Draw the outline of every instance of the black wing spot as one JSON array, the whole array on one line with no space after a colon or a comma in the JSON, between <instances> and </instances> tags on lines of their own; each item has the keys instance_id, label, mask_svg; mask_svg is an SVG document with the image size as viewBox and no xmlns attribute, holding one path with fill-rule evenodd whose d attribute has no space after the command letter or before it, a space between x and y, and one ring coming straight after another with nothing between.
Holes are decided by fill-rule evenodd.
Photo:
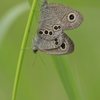
<instances>
[{"instance_id":1,"label":"black wing spot","mask_svg":"<svg viewBox=\"0 0 100 100\"><path fill-rule=\"evenodd\" d=\"M54 29L57 30L59 28L56 26L54 26Z\"/></svg>"},{"instance_id":2,"label":"black wing spot","mask_svg":"<svg viewBox=\"0 0 100 100\"><path fill-rule=\"evenodd\" d=\"M51 30L49 33L49 35L52 35L53 34Z\"/></svg>"},{"instance_id":3,"label":"black wing spot","mask_svg":"<svg viewBox=\"0 0 100 100\"><path fill-rule=\"evenodd\" d=\"M45 30L44 33L47 34L48 34L48 30Z\"/></svg>"},{"instance_id":4,"label":"black wing spot","mask_svg":"<svg viewBox=\"0 0 100 100\"><path fill-rule=\"evenodd\" d=\"M41 30L37 33L42 34L43 34L43 31Z\"/></svg>"},{"instance_id":5,"label":"black wing spot","mask_svg":"<svg viewBox=\"0 0 100 100\"><path fill-rule=\"evenodd\" d=\"M72 13L69 17L70 20L73 20L74 19L74 15Z\"/></svg>"},{"instance_id":6,"label":"black wing spot","mask_svg":"<svg viewBox=\"0 0 100 100\"><path fill-rule=\"evenodd\" d=\"M76 17L77 16L73 13L70 13L68 16L68 20L70 21L74 21Z\"/></svg>"},{"instance_id":7,"label":"black wing spot","mask_svg":"<svg viewBox=\"0 0 100 100\"><path fill-rule=\"evenodd\" d=\"M58 45L58 42L55 42L56 45Z\"/></svg>"},{"instance_id":8,"label":"black wing spot","mask_svg":"<svg viewBox=\"0 0 100 100\"><path fill-rule=\"evenodd\" d=\"M58 26L59 29L62 27Z\"/></svg>"},{"instance_id":9,"label":"black wing spot","mask_svg":"<svg viewBox=\"0 0 100 100\"><path fill-rule=\"evenodd\" d=\"M57 38L55 40L57 43Z\"/></svg>"},{"instance_id":10,"label":"black wing spot","mask_svg":"<svg viewBox=\"0 0 100 100\"><path fill-rule=\"evenodd\" d=\"M55 42L55 44L58 45L58 39L56 37Z\"/></svg>"},{"instance_id":11,"label":"black wing spot","mask_svg":"<svg viewBox=\"0 0 100 100\"><path fill-rule=\"evenodd\" d=\"M53 28L54 31L57 31L61 29L61 26L59 25L54 25Z\"/></svg>"},{"instance_id":12,"label":"black wing spot","mask_svg":"<svg viewBox=\"0 0 100 100\"><path fill-rule=\"evenodd\" d=\"M63 50L65 50L65 43L62 43L61 48Z\"/></svg>"}]
</instances>

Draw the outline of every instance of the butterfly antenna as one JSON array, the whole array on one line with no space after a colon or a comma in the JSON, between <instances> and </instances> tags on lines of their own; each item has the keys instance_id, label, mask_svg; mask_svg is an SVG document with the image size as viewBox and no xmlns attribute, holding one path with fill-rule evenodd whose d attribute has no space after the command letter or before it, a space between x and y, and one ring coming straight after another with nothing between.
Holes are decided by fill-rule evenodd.
<instances>
[{"instance_id":1,"label":"butterfly antenna","mask_svg":"<svg viewBox=\"0 0 100 100\"><path fill-rule=\"evenodd\" d=\"M37 55L36 53L36 55L34 61L32 65L33 67L36 61Z\"/></svg>"},{"instance_id":2,"label":"butterfly antenna","mask_svg":"<svg viewBox=\"0 0 100 100\"><path fill-rule=\"evenodd\" d=\"M32 47L25 47L27 48L23 48L20 50L27 49L32 49Z\"/></svg>"},{"instance_id":3,"label":"butterfly antenna","mask_svg":"<svg viewBox=\"0 0 100 100\"><path fill-rule=\"evenodd\" d=\"M43 4L48 4L48 0L41 0L43 1L39 0L39 2L41 2Z\"/></svg>"},{"instance_id":4,"label":"butterfly antenna","mask_svg":"<svg viewBox=\"0 0 100 100\"><path fill-rule=\"evenodd\" d=\"M43 64L45 65L45 64L43 60L39 54L38 52L38 54Z\"/></svg>"}]
</instances>

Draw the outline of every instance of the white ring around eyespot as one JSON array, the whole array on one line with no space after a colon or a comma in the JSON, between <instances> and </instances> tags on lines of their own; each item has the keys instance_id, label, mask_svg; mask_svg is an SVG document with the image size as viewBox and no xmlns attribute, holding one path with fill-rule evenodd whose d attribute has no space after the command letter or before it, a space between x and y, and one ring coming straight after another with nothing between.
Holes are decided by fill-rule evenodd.
<instances>
[{"instance_id":1,"label":"white ring around eyespot","mask_svg":"<svg viewBox=\"0 0 100 100\"><path fill-rule=\"evenodd\" d=\"M39 30L38 33L39 35L43 35L44 34L44 31L43 30ZM39 34L39 31L42 31L43 33L43 34Z\"/></svg>"},{"instance_id":2,"label":"white ring around eyespot","mask_svg":"<svg viewBox=\"0 0 100 100\"><path fill-rule=\"evenodd\" d=\"M68 19L71 23L72 22L76 19L76 15L74 13L69 13L68 15ZM72 20L69 19L69 16L72 14L74 15L74 19Z\"/></svg>"},{"instance_id":3,"label":"white ring around eyespot","mask_svg":"<svg viewBox=\"0 0 100 100\"><path fill-rule=\"evenodd\" d=\"M60 48L62 50L66 50L66 44L64 41L65 47L64 49L62 49L61 45Z\"/></svg>"},{"instance_id":4,"label":"white ring around eyespot","mask_svg":"<svg viewBox=\"0 0 100 100\"><path fill-rule=\"evenodd\" d=\"M53 31L52 30L49 30L49 33L51 31L52 33L52 35L51 35L48 33L49 36L52 36L53 35Z\"/></svg>"},{"instance_id":5,"label":"white ring around eyespot","mask_svg":"<svg viewBox=\"0 0 100 100\"><path fill-rule=\"evenodd\" d=\"M58 31L61 30L61 26L60 25L54 25L53 28L54 31ZM60 26L60 29L55 30L54 27L56 26L58 26L56 27Z\"/></svg>"},{"instance_id":6,"label":"white ring around eyespot","mask_svg":"<svg viewBox=\"0 0 100 100\"><path fill-rule=\"evenodd\" d=\"M47 29L44 30L44 35L49 35L49 30ZM45 34L45 31L48 31L48 34Z\"/></svg>"}]
</instances>

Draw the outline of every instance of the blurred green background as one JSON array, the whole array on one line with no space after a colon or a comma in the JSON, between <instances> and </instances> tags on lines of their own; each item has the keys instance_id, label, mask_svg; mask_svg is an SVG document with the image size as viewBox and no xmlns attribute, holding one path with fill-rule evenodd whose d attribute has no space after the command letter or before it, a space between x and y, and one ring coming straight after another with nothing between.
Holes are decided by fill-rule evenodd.
<instances>
[{"instance_id":1,"label":"blurred green background","mask_svg":"<svg viewBox=\"0 0 100 100\"><path fill-rule=\"evenodd\" d=\"M100 44L99 46L100 40L100 1L98 0L66 0L49 0L50 3L60 3L71 7L74 8L83 14L84 18L84 20L80 27L77 28L73 30L65 31L71 38L74 42L75 46L75 51L71 54L67 55L63 55L68 57L68 61L70 62L71 68L76 79L79 88L80 88L82 96L83 96L83 100L100 100ZM11 100L13 85L16 69L19 54L22 40L26 25L29 13L30 5L29 7L28 1L24 0L15 0L17 1L12 0L4 1L6 0L1 0L0 7L0 100ZM16 100L68 100L66 93L52 60L52 56L51 55L47 55L40 52L38 56L38 53L36 58L36 54L33 53L31 49L26 49L23 64L21 71L21 73ZM32 45L32 40L35 35L37 31L38 24L38 20L37 16L39 13L39 9L40 5L38 5L36 13L36 15L33 20L33 22L28 40L27 47L31 47ZM10 15L10 12L14 12L15 15L17 12L20 13L15 16L14 17L12 13ZM43 63L40 58L39 55L41 56L43 60L45 62L45 66ZM35 66L32 66L35 58L37 59L34 65ZM21 7L19 11L18 8ZM22 11L20 10L23 9ZM13 20L8 20L11 19Z\"/></svg>"}]
</instances>

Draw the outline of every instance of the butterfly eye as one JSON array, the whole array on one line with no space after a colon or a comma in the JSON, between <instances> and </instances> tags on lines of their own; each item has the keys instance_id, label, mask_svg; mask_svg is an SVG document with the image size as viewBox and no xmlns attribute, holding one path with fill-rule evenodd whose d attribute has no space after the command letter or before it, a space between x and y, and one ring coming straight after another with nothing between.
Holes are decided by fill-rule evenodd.
<instances>
[{"instance_id":1,"label":"butterfly eye","mask_svg":"<svg viewBox=\"0 0 100 100\"><path fill-rule=\"evenodd\" d=\"M45 33L41 30L40 29L38 33L40 34L44 34Z\"/></svg>"},{"instance_id":2,"label":"butterfly eye","mask_svg":"<svg viewBox=\"0 0 100 100\"><path fill-rule=\"evenodd\" d=\"M63 50L67 49L66 48L65 43L62 43L61 47L59 47Z\"/></svg>"},{"instance_id":3,"label":"butterfly eye","mask_svg":"<svg viewBox=\"0 0 100 100\"><path fill-rule=\"evenodd\" d=\"M61 29L61 26L59 25L54 25L53 28L54 31L57 31Z\"/></svg>"},{"instance_id":4,"label":"butterfly eye","mask_svg":"<svg viewBox=\"0 0 100 100\"><path fill-rule=\"evenodd\" d=\"M46 30L43 32L47 35L49 33L48 30Z\"/></svg>"},{"instance_id":5,"label":"butterfly eye","mask_svg":"<svg viewBox=\"0 0 100 100\"><path fill-rule=\"evenodd\" d=\"M71 21L71 22L75 20L76 16L74 13L70 13L68 16L68 20Z\"/></svg>"}]
</instances>

